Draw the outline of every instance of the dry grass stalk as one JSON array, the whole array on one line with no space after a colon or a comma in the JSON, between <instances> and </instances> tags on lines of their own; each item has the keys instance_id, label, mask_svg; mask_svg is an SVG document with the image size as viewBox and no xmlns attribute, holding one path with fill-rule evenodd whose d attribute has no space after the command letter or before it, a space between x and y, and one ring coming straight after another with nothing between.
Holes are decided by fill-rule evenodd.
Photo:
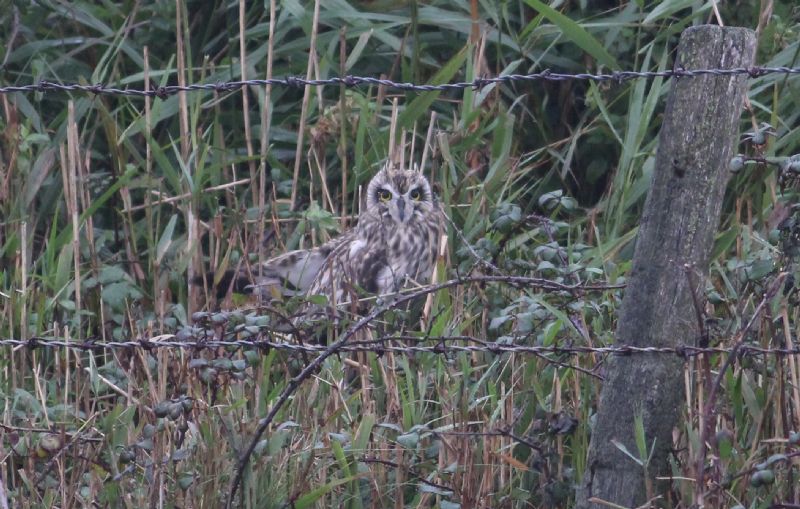
<instances>
[{"instance_id":1,"label":"dry grass stalk","mask_svg":"<svg viewBox=\"0 0 800 509\"><path fill-rule=\"evenodd\" d=\"M242 114L244 126L245 143L251 182L257 182L256 173L256 169L251 131L249 93L249 87L244 87L241 89L242 101ZM243 0L239 0L238 6L239 24L239 45L240 77L242 81L247 81L247 62L246 39L245 35L246 27L246 2ZM252 186L251 191L254 204L259 202L259 191L256 186Z\"/></svg>"},{"instance_id":2,"label":"dry grass stalk","mask_svg":"<svg viewBox=\"0 0 800 509\"><path fill-rule=\"evenodd\" d=\"M296 146L290 203L290 209L294 211L297 204L297 193L301 160L302 160L304 136L307 122L308 111L312 89L308 84L304 88L304 94L301 106L301 111L298 129L298 137ZM309 55L306 75L306 79L311 79L313 74L314 62L316 59L316 45L320 7L320 0L315 0L314 5L314 10L309 47Z\"/></svg>"},{"instance_id":3,"label":"dry grass stalk","mask_svg":"<svg viewBox=\"0 0 800 509\"><path fill-rule=\"evenodd\" d=\"M264 254L264 243L266 227L266 205L267 183L267 156L269 148L269 140L272 118L272 85L266 84L264 91L264 98L261 113L260 159L258 189L259 231L258 243L259 265L258 274L261 275L263 270ZM276 0L270 0L269 9L269 35L267 45L267 51L266 80L273 79L274 40L276 17Z\"/></svg>"}]
</instances>

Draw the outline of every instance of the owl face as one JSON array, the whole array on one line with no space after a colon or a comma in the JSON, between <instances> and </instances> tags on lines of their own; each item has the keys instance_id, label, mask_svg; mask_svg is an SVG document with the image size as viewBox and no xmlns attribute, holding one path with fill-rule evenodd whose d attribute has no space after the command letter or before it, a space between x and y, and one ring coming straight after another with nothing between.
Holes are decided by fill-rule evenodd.
<instances>
[{"instance_id":1,"label":"owl face","mask_svg":"<svg viewBox=\"0 0 800 509\"><path fill-rule=\"evenodd\" d=\"M407 225L414 217L418 220L427 216L433 208L433 198L429 182L420 172L413 170L395 169L388 166L375 175L368 185L367 196L367 209L371 211L377 211L382 219L390 220L398 225Z\"/></svg>"}]
</instances>

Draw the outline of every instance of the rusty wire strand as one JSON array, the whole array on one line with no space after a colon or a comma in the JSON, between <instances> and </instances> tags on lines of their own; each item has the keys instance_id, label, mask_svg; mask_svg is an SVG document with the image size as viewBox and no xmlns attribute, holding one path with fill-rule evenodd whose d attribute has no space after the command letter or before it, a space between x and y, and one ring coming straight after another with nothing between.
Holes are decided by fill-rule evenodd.
<instances>
[{"instance_id":1,"label":"rusty wire strand","mask_svg":"<svg viewBox=\"0 0 800 509\"><path fill-rule=\"evenodd\" d=\"M392 353L406 355L429 353L441 355L457 352L481 352L497 354L510 353L534 355L552 354L559 355L577 355L592 354L615 355L654 354L676 355L687 359L700 355L725 354L735 353L739 356L763 355L786 356L800 355L800 347L790 348L768 348L755 345L741 345L738 349L726 347L702 347L691 345L679 345L671 347L643 347L627 345L595 346L545 346L514 344L487 341L463 336L430 337L392 336L370 341L356 341L341 345L336 351L343 352L359 352ZM68 340L61 338L37 336L26 339L0 339L0 347L63 349L83 351L122 350L142 349L147 350L169 349L192 350L204 350L220 348L231 348L245 350L260 350L266 352L272 349L292 353L323 353L329 346L316 344L303 344L266 339L181 341L166 339L142 339L127 341L114 341ZM402 344L390 344L391 341L411 341L435 341L437 345ZM448 342L463 344L444 344Z\"/></svg>"},{"instance_id":2,"label":"rusty wire strand","mask_svg":"<svg viewBox=\"0 0 800 509\"><path fill-rule=\"evenodd\" d=\"M473 80L435 85L400 82L372 77L356 76L333 77L325 79L307 79L291 76L282 78L256 79L210 83L196 83L183 86L179 85L157 86L147 89L120 88L103 84L81 84L59 83L43 80L33 84L0 87L0 94L40 92L83 92L101 95L110 95L165 98L183 92L207 91L222 92L236 91L251 86L280 86L298 88L307 86L339 85L348 87L369 86L377 85L393 90L423 92L461 90L470 88L478 90L490 85L507 84L515 82L556 81L573 81L622 82L645 78L677 78L707 76L723 76L746 75L752 78L757 78L772 74L796 75L800 73L800 68L784 67L767 67L756 66L725 69L676 69L660 71L615 71L608 73L593 74L589 73L558 73L547 69L541 72L529 74L511 74L493 77L478 77Z\"/></svg>"}]
</instances>

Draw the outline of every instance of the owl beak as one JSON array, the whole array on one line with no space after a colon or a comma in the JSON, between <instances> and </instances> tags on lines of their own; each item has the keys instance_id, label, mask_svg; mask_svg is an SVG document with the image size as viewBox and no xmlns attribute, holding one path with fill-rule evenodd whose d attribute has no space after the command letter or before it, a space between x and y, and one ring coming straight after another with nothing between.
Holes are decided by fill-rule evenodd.
<instances>
[{"instance_id":1,"label":"owl beak","mask_svg":"<svg viewBox=\"0 0 800 509\"><path fill-rule=\"evenodd\" d=\"M401 223L405 223L405 202L403 198L401 197L402 198L398 198L397 203L398 215Z\"/></svg>"}]
</instances>

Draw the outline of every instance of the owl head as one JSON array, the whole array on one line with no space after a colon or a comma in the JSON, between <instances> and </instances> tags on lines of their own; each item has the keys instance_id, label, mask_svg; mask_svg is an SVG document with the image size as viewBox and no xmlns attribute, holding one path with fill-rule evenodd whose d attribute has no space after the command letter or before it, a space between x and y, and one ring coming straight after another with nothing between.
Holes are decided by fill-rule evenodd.
<instances>
[{"instance_id":1,"label":"owl head","mask_svg":"<svg viewBox=\"0 0 800 509\"><path fill-rule=\"evenodd\" d=\"M367 210L376 212L385 220L390 220L400 225L406 225L413 219L419 220L427 217L433 209L433 196L429 182L418 169L402 169L387 161L381 171L376 174L369 183L367 191Z\"/></svg>"}]
</instances>

